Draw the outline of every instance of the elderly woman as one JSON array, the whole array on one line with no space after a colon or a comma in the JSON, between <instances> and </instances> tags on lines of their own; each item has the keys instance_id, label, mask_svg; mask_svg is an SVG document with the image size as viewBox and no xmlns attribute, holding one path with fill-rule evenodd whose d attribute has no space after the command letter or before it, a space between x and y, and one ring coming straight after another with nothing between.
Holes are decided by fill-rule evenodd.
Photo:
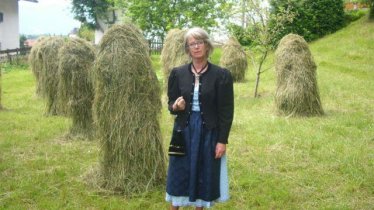
<instances>
[{"instance_id":1,"label":"elderly woman","mask_svg":"<svg viewBox=\"0 0 374 210\"><path fill-rule=\"evenodd\" d=\"M168 108L172 115L176 115L173 131L173 136L180 130L185 150L177 155L171 155L169 159L169 163L166 194L166 201L171 203L171 209L177 209L181 206L194 206L198 209L209 208L216 202L220 202L228 200L228 181L226 155L225 154L230 130L233 119L234 104L233 95L233 83L231 75L227 70L208 62L208 58L213 50L213 46L206 31L200 28L192 28L186 32L185 39L185 50L192 60L189 64L174 68L170 74L168 82Z\"/></svg>"}]
</instances>

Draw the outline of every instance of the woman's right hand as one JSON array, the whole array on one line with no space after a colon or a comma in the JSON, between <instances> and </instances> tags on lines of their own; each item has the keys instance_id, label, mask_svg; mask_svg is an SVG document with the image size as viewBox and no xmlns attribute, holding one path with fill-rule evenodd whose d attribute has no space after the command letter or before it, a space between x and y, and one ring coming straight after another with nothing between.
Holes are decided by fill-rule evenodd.
<instances>
[{"instance_id":1,"label":"woman's right hand","mask_svg":"<svg viewBox=\"0 0 374 210\"><path fill-rule=\"evenodd\" d=\"M177 98L173 105L173 111L183 111L185 108L185 99L184 101L183 96L181 96Z\"/></svg>"}]
</instances>

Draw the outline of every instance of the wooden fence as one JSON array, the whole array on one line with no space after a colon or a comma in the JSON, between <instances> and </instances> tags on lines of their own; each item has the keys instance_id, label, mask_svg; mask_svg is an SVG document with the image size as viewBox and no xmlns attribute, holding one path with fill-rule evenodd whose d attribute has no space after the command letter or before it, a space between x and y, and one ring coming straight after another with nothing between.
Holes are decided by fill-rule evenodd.
<instances>
[{"instance_id":1,"label":"wooden fence","mask_svg":"<svg viewBox=\"0 0 374 210\"><path fill-rule=\"evenodd\" d=\"M18 62L20 58L26 57L29 53L31 49L31 47L24 47L26 48L21 48L2 50L0 52L0 63L5 62L11 63Z\"/></svg>"},{"instance_id":2,"label":"wooden fence","mask_svg":"<svg viewBox=\"0 0 374 210\"><path fill-rule=\"evenodd\" d=\"M161 54L162 48L163 48L163 44L162 40L148 40L150 52L150 54Z\"/></svg>"},{"instance_id":3,"label":"wooden fence","mask_svg":"<svg viewBox=\"0 0 374 210\"><path fill-rule=\"evenodd\" d=\"M0 63L5 62L11 63L18 62L20 58L24 58L25 57L30 53L31 47L24 47L26 48L21 48L2 50L0 52ZM161 54L161 53L163 46L163 42L160 40L148 40L150 53L151 55L154 54Z\"/></svg>"}]
</instances>

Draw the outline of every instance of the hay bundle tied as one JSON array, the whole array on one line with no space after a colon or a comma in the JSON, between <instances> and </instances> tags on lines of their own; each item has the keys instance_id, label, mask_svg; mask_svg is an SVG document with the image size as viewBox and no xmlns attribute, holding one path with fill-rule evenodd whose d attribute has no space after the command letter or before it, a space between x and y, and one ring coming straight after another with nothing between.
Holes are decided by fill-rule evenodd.
<instances>
[{"instance_id":1,"label":"hay bundle tied","mask_svg":"<svg viewBox=\"0 0 374 210\"><path fill-rule=\"evenodd\" d=\"M239 42L234 38L231 38L223 45L222 50L222 55L220 59L220 65L225 68L226 68L231 72L233 79L233 81L239 82L244 80L245 78L245 74L248 66L246 53L245 52Z\"/></svg>"},{"instance_id":2,"label":"hay bundle tied","mask_svg":"<svg viewBox=\"0 0 374 210\"><path fill-rule=\"evenodd\" d=\"M156 75L151 66L148 44L138 28L131 24L115 25L110 28L103 37L100 43L94 69L95 86L94 111L94 120L97 127L97 135L101 143L102 159L100 163L100 180L105 180L100 185L110 190L119 191L125 194L130 194L142 192L163 183L166 172L165 165L165 156L163 151L160 127L158 120L161 107L160 88Z\"/></svg>"},{"instance_id":3,"label":"hay bundle tied","mask_svg":"<svg viewBox=\"0 0 374 210\"><path fill-rule=\"evenodd\" d=\"M38 53L37 53L41 60L41 70L39 73L39 82L41 95L46 99L46 114L53 115L65 115L67 111L67 106L61 107L64 109L59 109L58 104L58 85L59 81L58 74L58 66L59 62L58 55L58 50L65 44L65 39L61 37L47 37L41 41L39 48Z\"/></svg>"},{"instance_id":4,"label":"hay bundle tied","mask_svg":"<svg viewBox=\"0 0 374 210\"><path fill-rule=\"evenodd\" d=\"M275 64L277 79L277 88L275 98L276 107L278 112L287 116L310 116L321 115L324 113L322 107L320 99L316 76L316 68L317 68L307 43L300 35L290 34L282 38L275 53Z\"/></svg>"},{"instance_id":5,"label":"hay bundle tied","mask_svg":"<svg viewBox=\"0 0 374 210\"><path fill-rule=\"evenodd\" d=\"M59 80L58 87L59 109L62 110L66 105L68 108L68 113L72 119L72 126L69 133L74 136L80 136L84 138L89 138L93 133L92 104L94 96L91 74L95 57L95 49L91 44L84 40L79 38L75 38L67 41L60 49L58 53L59 63L58 76Z\"/></svg>"},{"instance_id":6,"label":"hay bundle tied","mask_svg":"<svg viewBox=\"0 0 374 210\"><path fill-rule=\"evenodd\" d=\"M40 50L40 46L42 46L43 41L44 41L48 38L46 37L39 37L35 44L31 49L28 59L30 67L35 77L36 81L36 94L37 96L41 96L41 91L40 82L39 82L42 69L43 65L42 58L42 56L39 50Z\"/></svg>"},{"instance_id":7,"label":"hay bundle tied","mask_svg":"<svg viewBox=\"0 0 374 210\"><path fill-rule=\"evenodd\" d=\"M161 61L163 66L164 80L164 86L166 91L168 78L172 69L175 67L185 64L189 63L189 58L185 51L184 41L184 37L186 32L185 30L175 29L171 29L168 33L165 39L163 48L161 54Z\"/></svg>"}]
</instances>

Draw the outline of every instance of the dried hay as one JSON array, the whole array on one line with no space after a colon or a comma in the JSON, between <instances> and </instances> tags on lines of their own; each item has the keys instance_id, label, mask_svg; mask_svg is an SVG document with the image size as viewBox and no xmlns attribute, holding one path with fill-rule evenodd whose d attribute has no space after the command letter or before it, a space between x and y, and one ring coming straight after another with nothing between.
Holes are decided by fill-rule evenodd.
<instances>
[{"instance_id":1,"label":"dried hay","mask_svg":"<svg viewBox=\"0 0 374 210\"><path fill-rule=\"evenodd\" d=\"M69 133L73 136L79 136L85 138L90 138L93 133L92 104L94 96L91 74L95 57L95 49L91 44L84 40L79 38L75 38L67 41L60 49L58 53L59 63L58 75L59 79L58 104L60 110L64 109L65 106L68 106L68 112L72 119L72 126Z\"/></svg>"},{"instance_id":2,"label":"dried hay","mask_svg":"<svg viewBox=\"0 0 374 210\"><path fill-rule=\"evenodd\" d=\"M276 107L279 113L288 116L310 116L321 115L324 113L322 107L317 84L316 73L316 68L317 68L312 56L307 43L300 35L290 34L281 39L275 54L275 65L277 77L277 88L275 98Z\"/></svg>"},{"instance_id":3,"label":"dried hay","mask_svg":"<svg viewBox=\"0 0 374 210\"><path fill-rule=\"evenodd\" d=\"M245 74L248 66L246 53L245 52L239 42L234 38L230 38L222 47L222 55L220 59L220 65L225 68L226 68L231 72L233 79L233 81L238 82L243 81L245 78Z\"/></svg>"},{"instance_id":4,"label":"dried hay","mask_svg":"<svg viewBox=\"0 0 374 210\"><path fill-rule=\"evenodd\" d=\"M43 64L42 59L42 57L39 50L40 50L40 46L42 45L43 41L47 40L47 37L39 37L35 44L31 49L28 59L31 69L35 77L36 81L36 94L37 96L41 96L41 89L39 79L40 81L40 76L42 69Z\"/></svg>"},{"instance_id":5,"label":"dried hay","mask_svg":"<svg viewBox=\"0 0 374 210\"><path fill-rule=\"evenodd\" d=\"M47 100L46 107L46 114L51 115L65 115L67 111L66 105L63 110L59 109L58 104L58 84L59 80L58 75L58 50L64 45L65 41L64 37L59 37L47 37L40 42L40 44L37 55L38 55L38 59L41 59L41 70L39 73L39 82L41 95Z\"/></svg>"},{"instance_id":6,"label":"dried hay","mask_svg":"<svg viewBox=\"0 0 374 210\"><path fill-rule=\"evenodd\" d=\"M97 127L97 136L101 143L102 158L100 171L105 181L101 184L104 188L129 195L142 192L164 183L166 173L165 162L165 156L162 145L160 126L158 120L161 106L159 82L152 68L147 43L139 29L129 23L125 25L114 25L108 30L101 40L94 69L95 87L95 96L93 108L95 123Z\"/></svg>"},{"instance_id":7,"label":"dried hay","mask_svg":"<svg viewBox=\"0 0 374 210\"><path fill-rule=\"evenodd\" d=\"M1 63L0 66L0 110L2 110L3 109L2 104L2 72Z\"/></svg>"},{"instance_id":8,"label":"dried hay","mask_svg":"<svg viewBox=\"0 0 374 210\"><path fill-rule=\"evenodd\" d=\"M189 58L185 51L184 38L186 32L185 30L175 29L171 29L168 33L165 39L164 45L161 54L161 61L163 66L164 80L164 87L166 91L168 78L172 69L175 67L188 63L190 59Z\"/></svg>"}]
</instances>

